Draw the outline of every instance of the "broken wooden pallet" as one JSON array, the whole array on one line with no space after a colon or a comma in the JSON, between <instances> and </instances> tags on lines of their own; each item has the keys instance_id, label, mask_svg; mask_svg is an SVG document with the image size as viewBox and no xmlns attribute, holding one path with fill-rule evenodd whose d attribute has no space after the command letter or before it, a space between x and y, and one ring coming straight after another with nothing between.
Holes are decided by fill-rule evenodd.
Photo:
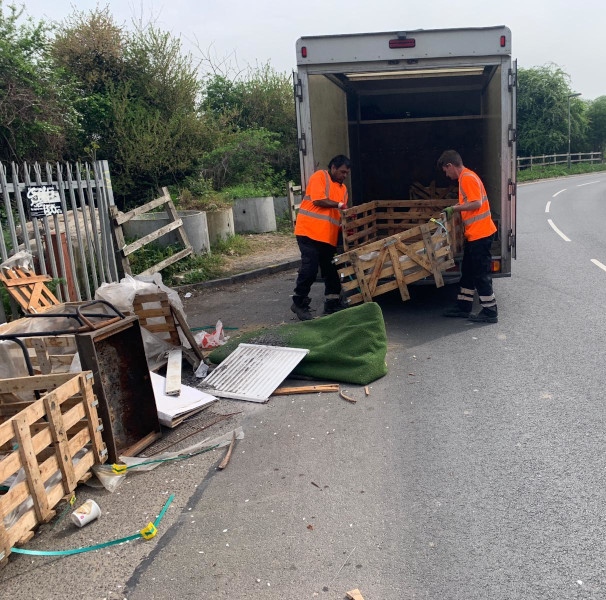
<instances>
[{"instance_id":1,"label":"broken wooden pallet","mask_svg":"<svg viewBox=\"0 0 606 600\"><path fill-rule=\"evenodd\" d=\"M407 285L416 281L433 276L437 288L444 285L442 272L455 266L449 234L452 224L447 224L446 230L434 221L356 248L334 258L340 276L343 290L350 293L347 299L350 305L373 301L374 297L399 288L402 300L408 300L410 296Z\"/></svg>"},{"instance_id":2,"label":"broken wooden pallet","mask_svg":"<svg viewBox=\"0 0 606 600\"><path fill-rule=\"evenodd\" d=\"M47 275L39 275L25 268L13 267L0 270L0 281L5 285L8 292L17 302L26 313L37 313L56 305L60 304L60 302L45 284L53 279Z\"/></svg>"},{"instance_id":3,"label":"broken wooden pallet","mask_svg":"<svg viewBox=\"0 0 606 600\"><path fill-rule=\"evenodd\" d=\"M10 490L0 496L0 563L9 556L13 545L25 543L39 524L51 520L55 514L54 508L65 495L71 493L93 465L105 462L107 451L101 437L102 424L98 418L90 371L76 374L44 375L0 380L0 447L6 454L0 461L0 484L7 481L22 470L23 480L10 486ZM56 483L49 482L54 476Z\"/></svg>"}]
</instances>

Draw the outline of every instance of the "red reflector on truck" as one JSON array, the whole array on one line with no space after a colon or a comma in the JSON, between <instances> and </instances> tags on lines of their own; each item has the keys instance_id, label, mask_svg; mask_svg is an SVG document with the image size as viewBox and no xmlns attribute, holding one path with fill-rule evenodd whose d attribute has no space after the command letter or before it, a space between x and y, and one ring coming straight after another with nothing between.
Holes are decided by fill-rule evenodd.
<instances>
[{"instance_id":1,"label":"red reflector on truck","mask_svg":"<svg viewBox=\"0 0 606 600\"><path fill-rule=\"evenodd\" d=\"M302 57L305 58L307 57L307 49L306 47L302 47L301 50Z\"/></svg>"},{"instance_id":2,"label":"red reflector on truck","mask_svg":"<svg viewBox=\"0 0 606 600\"><path fill-rule=\"evenodd\" d=\"M415 39L393 39L389 41L389 48L393 49L400 48L410 48L415 47L416 43Z\"/></svg>"},{"instance_id":3,"label":"red reflector on truck","mask_svg":"<svg viewBox=\"0 0 606 600\"><path fill-rule=\"evenodd\" d=\"M500 45L501 47L505 47L506 45L506 36L501 36L500 39Z\"/></svg>"},{"instance_id":4,"label":"red reflector on truck","mask_svg":"<svg viewBox=\"0 0 606 600\"><path fill-rule=\"evenodd\" d=\"M494 273L500 272L501 270L501 261L499 260L492 260L491 263L491 271Z\"/></svg>"}]
</instances>

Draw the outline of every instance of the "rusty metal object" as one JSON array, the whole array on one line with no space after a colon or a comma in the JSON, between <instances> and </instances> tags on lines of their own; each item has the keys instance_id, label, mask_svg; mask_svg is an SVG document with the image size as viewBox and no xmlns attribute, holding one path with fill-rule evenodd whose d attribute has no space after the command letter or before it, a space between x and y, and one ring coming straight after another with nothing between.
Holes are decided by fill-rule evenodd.
<instances>
[{"instance_id":1,"label":"rusty metal object","mask_svg":"<svg viewBox=\"0 0 606 600\"><path fill-rule=\"evenodd\" d=\"M148 446L162 435L141 334L140 325L137 316L130 316L99 329L75 335L76 342L83 370L92 370L94 378L94 390L99 402L99 409L104 425L103 437L107 447L110 462L117 462L120 455L135 455Z\"/></svg>"}]
</instances>

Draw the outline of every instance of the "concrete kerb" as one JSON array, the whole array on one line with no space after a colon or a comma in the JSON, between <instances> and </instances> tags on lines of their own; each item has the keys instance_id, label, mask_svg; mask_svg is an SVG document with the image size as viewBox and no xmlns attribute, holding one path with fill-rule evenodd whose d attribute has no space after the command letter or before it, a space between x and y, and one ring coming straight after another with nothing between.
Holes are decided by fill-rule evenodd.
<instances>
[{"instance_id":1,"label":"concrete kerb","mask_svg":"<svg viewBox=\"0 0 606 600\"><path fill-rule=\"evenodd\" d=\"M228 277L191 284L175 286L176 291L185 293L189 291L228 286L263 277L277 273L300 267L301 262L300 258L290 261L274 264L254 270L236 274Z\"/></svg>"}]
</instances>

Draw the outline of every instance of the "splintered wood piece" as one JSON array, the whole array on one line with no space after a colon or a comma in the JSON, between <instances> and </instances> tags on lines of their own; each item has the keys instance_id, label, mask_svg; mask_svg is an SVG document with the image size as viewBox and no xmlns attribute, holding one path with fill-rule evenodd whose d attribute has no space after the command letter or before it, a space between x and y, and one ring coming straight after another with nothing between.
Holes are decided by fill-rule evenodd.
<instances>
[{"instance_id":1,"label":"splintered wood piece","mask_svg":"<svg viewBox=\"0 0 606 600\"><path fill-rule=\"evenodd\" d=\"M339 393L340 397L341 397L349 402L354 403L358 402L357 401L356 399L347 395L341 390L339 390Z\"/></svg>"},{"instance_id":2,"label":"splintered wood piece","mask_svg":"<svg viewBox=\"0 0 606 600\"><path fill-rule=\"evenodd\" d=\"M370 394L369 386L365 386L365 392L366 396L369 396Z\"/></svg>"},{"instance_id":3,"label":"splintered wood piece","mask_svg":"<svg viewBox=\"0 0 606 600\"><path fill-rule=\"evenodd\" d=\"M169 396L176 396L180 395L181 389L181 379L182 359L183 355L182 348L176 348L175 350L171 350L168 356L168 361L166 373L165 394Z\"/></svg>"},{"instance_id":4,"label":"splintered wood piece","mask_svg":"<svg viewBox=\"0 0 606 600\"><path fill-rule=\"evenodd\" d=\"M227 452L222 462L218 465L217 469L222 470L226 468L229 463L232 454L236 439L236 433L234 429L231 442Z\"/></svg>"},{"instance_id":5,"label":"splintered wood piece","mask_svg":"<svg viewBox=\"0 0 606 600\"><path fill-rule=\"evenodd\" d=\"M346 594L348 599L353 600L364 600L364 599L359 589L353 589L355 590L348 591Z\"/></svg>"},{"instance_id":6,"label":"splintered wood piece","mask_svg":"<svg viewBox=\"0 0 606 600\"><path fill-rule=\"evenodd\" d=\"M285 387L276 389L273 393L272 396L299 394L313 393L320 392L339 392L339 384L328 384L326 385L303 386L299 387Z\"/></svg>"}]
</instances>

